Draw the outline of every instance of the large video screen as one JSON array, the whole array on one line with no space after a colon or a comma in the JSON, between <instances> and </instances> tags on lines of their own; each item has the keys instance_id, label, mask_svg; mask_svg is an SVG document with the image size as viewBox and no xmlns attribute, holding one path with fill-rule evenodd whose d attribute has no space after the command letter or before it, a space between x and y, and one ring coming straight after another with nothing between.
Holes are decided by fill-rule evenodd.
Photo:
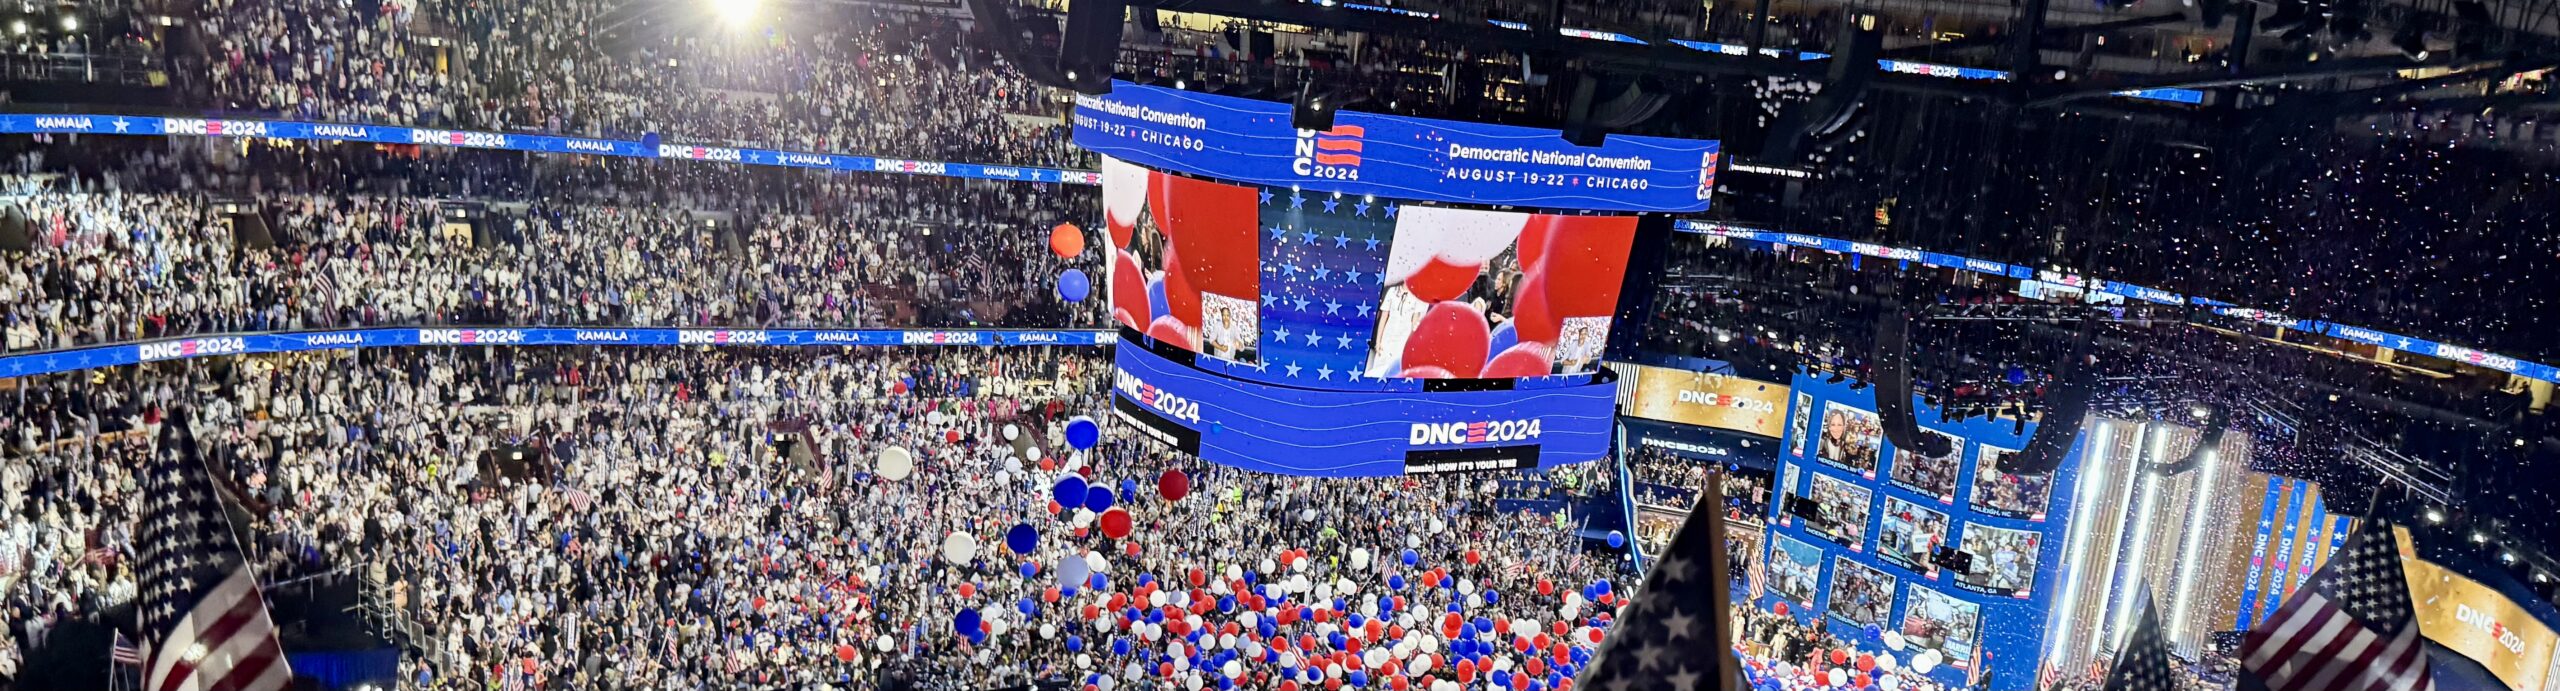
<instances>
[{"instance_id":1,"label":"large video screen","mask_svg":"<svg viewBox=\"0 0 2560 691\"><path fill-rule=\"evenodd\" d=\"M1409 204L1394 200L1212 182L1148 169L1106 157L1102 164L1105 210L1113 248L1108 291L1114 323L1201 356L1196 365L1227 376L1302 387L1359 390L1397 389L1427 379L1510 379L1594 372L1611 328L1637 220L1632 216L1525 213Z\"/></svg>"}]
</instances>

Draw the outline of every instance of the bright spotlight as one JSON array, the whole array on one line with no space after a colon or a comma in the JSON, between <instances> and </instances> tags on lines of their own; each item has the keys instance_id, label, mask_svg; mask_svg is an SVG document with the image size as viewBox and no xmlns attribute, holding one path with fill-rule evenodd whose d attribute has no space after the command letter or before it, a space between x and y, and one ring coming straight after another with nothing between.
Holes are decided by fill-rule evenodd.
<instances>
[{"instance_id":1,"label":"bright spotlight","mask_svg":"<svg viewBox=\"0 0 2560 691\"><path fill-rule=\"evenodd\" d=\"M11 21L10 28L12 33L22 35L27 33L29 29L28 24L22 19Z\"/></svg>"},{"instance_id":2,"label":"bright spotlight","mask_svg":"<svg viewBox=\"0 0 2560 691\"><path fill-rule=\"evenodd\" d=\"M66 15L62 18L61 25L62 29L66 32L77 32L81 25L79 19L75 16Z\"/></svg>"},{"instance_id":3,"label":"bright spotlight","mask_svg":"<svg viewBox=\"0 0 2560 691\"><path fill-rule=\"evenodd\" d=\"M2441 511L2434 509L2429 509L2424 516L2429 523L2441 523L2445 520L2445 516Z\"/></svg>"},{"instance_id":4,"label":"bright spotlight","mask_svg":"<svg viewBox=\"0 0 2560 691\"><path fill-rule=\"evenodd\" d=\"M755 23L760 18L763 0L707 0L725 23L733 29L745 28Z\"/></svg>"}]
</instances>

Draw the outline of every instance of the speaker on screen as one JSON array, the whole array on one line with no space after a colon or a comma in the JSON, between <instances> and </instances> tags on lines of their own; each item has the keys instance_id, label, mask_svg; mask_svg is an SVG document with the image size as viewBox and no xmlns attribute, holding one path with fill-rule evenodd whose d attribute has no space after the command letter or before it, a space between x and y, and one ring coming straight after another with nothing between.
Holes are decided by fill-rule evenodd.
<instances>
[{"instance_id":1,"label":"speaker on screen","mask_svg":"<svg viewBox=\"0 0 2560 691\"><path fill-rule=\"evenodd\" d=\"M1969 574L1973 572L1973 554L1952 547L1940 546L1930 555L1930 563L1958 574Z\"/></svg>"}]
</instances>

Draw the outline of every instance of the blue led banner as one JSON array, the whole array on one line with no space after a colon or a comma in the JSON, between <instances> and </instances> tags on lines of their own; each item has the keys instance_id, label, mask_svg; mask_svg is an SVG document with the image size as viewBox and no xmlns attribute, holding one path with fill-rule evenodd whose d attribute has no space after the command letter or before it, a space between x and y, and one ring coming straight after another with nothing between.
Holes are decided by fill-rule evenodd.
<instances>
[{"instance_id":1,"label":"blue led banner","mask_svg":"<svg viewBox=\"0 0 2560 691\"><path fill-rule=\"evenodd\" d=\"M1691 213L1707 209L1720 149L1716 141L1613 135L1601 147L1579 147L1565 142L1557 131L1349 112L1336 113L1335 128L1322 132L1296 130L1291 124L1291 104L1211 95L1119 82L1108 96L1080 96L1075 113L1075 142L1086 149L1151 168L1224 180L1329 192L1443 202L1513 205L1539 208Z\"/></svg>"},{"instance_id":2,"label":"blue led banner","mask_svg":"<svg viewBox=\"0 0 2560 691\"><path fill-rule=\"evenodd\" d=\"M1303 476L1350 477L1547 467L1603 459L1609 452L1616 387L1608 381L1566 388L1453 392L1373 392L1300 389L1234 379L1198 370L1140 347L1115 348L1114 408L1146 433L1205 460L1254 471Z\"/></svg>"},{"instance_id":3,"label":"blue led banner","mask_svg":"<svg viewBox=\"0 0 2560 691\"><path fill-rule=\"evenodd\" d=\"M224 355L374 347L425 346L571 345L654 346L704 345L709 346L1089 346L1117 344L1118 334L1108 331L886 330L749 330L638 328L401 328L207 336L101 346L0 357L0 377L18 377L167 360Z\"/></svg>"},{"instance_id":4,"label":"blue led banner","mask_svg":"<svg viewBox=\"0 0 2560 691\"><path fill-rule=\"evenodd\" d=\"M2257 619L2257 608L2258 596L2265 572L2267 554L2282 485L2280 477L2270 477L2263 500L2261 517L2253 543L2252 552L2248 574L2241 596L2236 629L2246 632Z\"/></svg>"},{"instance_id":5,"label":"blue led banner","mask_svg":"<svg viewBox=\"0 0 2560 691\"><path fill-rule=\"evenodd\" d=\"M671 143L652 146L640 141L492 132L271 120L178 118L107 115L18 115L0 115L0 134L57 133L150 136L220 136L450 147L639 158L664 158L829 170L1075 184L1099 184L1098 174L1086 171L987 165Z\"/></svg>"}]
</instances>

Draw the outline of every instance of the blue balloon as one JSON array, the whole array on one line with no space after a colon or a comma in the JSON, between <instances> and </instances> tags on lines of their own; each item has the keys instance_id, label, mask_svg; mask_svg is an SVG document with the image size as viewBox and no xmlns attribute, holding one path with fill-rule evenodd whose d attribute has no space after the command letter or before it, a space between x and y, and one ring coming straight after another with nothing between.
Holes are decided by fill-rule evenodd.
<instances>
[{"instance_id":1,"label":"blue balloon","mask_svg":"<svg viewBox=\"0 0 2560 691\"><path fill-rule=\"evenodd\" d=\"M1237 606L1236 600L1231 596L1220 596L1217 602L1217 609L1223 613L1230 613L1234 612Z\"/></svg>"},{"instance_id":2,"label":"blue balloon","mask_svg":"<svg viewBox=\"0 0 2560 691\"><path fill-rule=\"evenodd\" d=\"M1031 597L1024 597L1017 601L1017 611L1025 615L1033 615L1038 607L1036 603Z\"/></svg>"},{"instance_id":3,"label":"blue balloon","mask_svg":"<svg viewBox=\"0 0 2560 691\"><path fill-rule=\"evenodd\" d=\"M1099 573L1095 573L1091 575L1092 589L1099 591L1108 591L1110 588L1110 580L1107 574Z\"/></svg>"},{"instance_id":4,"label":"blue balloon","mask_svg":"<svg viewBox=\"0 0 2560 691\"><path fill-rule=\"evenodd\" d=\"M1057 289L1060 296L1069 302L1081 302L1089 296L1091 288L1090 280L1081 270L1070 268L1061 273L1057 279Z\"/></svg>"},{"instance_id":5,"label":"blue balloon","mask_svg":"<svg viewBox=\"0 0 2560 691\"><path fill-rule=\"evenodd\" d=\"M1607 543L1613 549L1623 548L1626 543L1626 537L1622 532L1613 530L1607 534Z\"/></svg>"},{"instance_id":6,"label":"blue balloon","mask_svg":"<svg viewBox=\"0 0 2560 691\"><path fill-rule=\"evenodd\" d=\"M1070 634L1067 639L1066 644L1067 649L1071 651L1081 651L1084 646L1083 641L1080 636Z\"/></svg>"},{"instance_id":7,"label":"blue balloon","mask_svg":"<svg viewBox=\"0 0 2560 691\"><path fill-rule=\"evenodd\" d=\"M1388 580L1388 584L1391 589L1400 591L1406 589L1407 585L1405 581L1401 575L1391 575Z\"/></svg>"},{"instance_id":8,"label":"blue balloon","mask_svg":"<svg viewBox=\"0 0 2560 691\"><path fill-rule=\"evenodd\" d=\"M1407 549L1402 551L1400 557L1403 564L1407 566L1414 566L1418 564L1419 558L1418 554L1413 549Z\"/></svg>"},{"instance_id":9,"label":"blue balloon","mask_svg":"<svg viewBox=\"0 0 2560 691\"><path fill-rule=\"evenodd\" d=\"M1069 421L1065 428L1065 438L1071 447L1077 449L1090 449L1098 443L1099 433L1099 425L1089 418L1079 417Z\"/></svg>"},{"instance_id":10,"label":"blue balloon","mask_svg":"<svg viewBox=\"0 0 2560 691\"><path fill-rule=\"evenodd\" d=\"M1115 502L1114 492L1106 487L1089 487L1082 504L1087 509L1096 513L1100 513L1109 510Z\"/></svg>"},{"instance_id":11,"label":"blue balloon","mask_svg":"<svg viewBox=\"0 0 2560 691\"><path fill-rule=\"evenodd\" d=\"M1053 487L1052 499L1062 506L1071 508L1083 505L1087 495L1087 485L1081 477L1069 475L1060 479Z\"/></svg>"},{"instance_id":12,"label":"blue balloon","mask_svg":"<svg viewBox=\"0 0 2560 691\"><path fill-rule=\"evenodd\" d=\"M1027 561L1021 564L1020 569L1022 575L1025 579L1036 577L1038 570L1038 565L1034 562Z\"/></svg>"},{"instance_id":13,"label":"blue balloon","mask_svg":"<svg viewBox=\"0 0 2560 691\"><path fill-rule=\"evenodd\" d=\"M1161 316L1170 314L1169 303L1163 278L1159 277L1148 281L1147 293L1150 310L1149 314L1155 316Z\"/></svg>"},{"instance_id":14,"label":"blue balloon","mask_svg":"<svg viewBox=\"0 0 2560 691\"><path fill-rule=\"evenodd\" d=\"M1488 605L1499 604L1500 598L1496 591L1489 589L1480 591L1484 601Z\"/></svg>"},{"instance_id":15,"label":"blue balloon","mask_svg":"<svg viewBox=\"0 0 2560 691\"><path fill-rule=\"evenodd\" d=\"M1005 545L1016 554L1029 554L1035 550L1038 544L1039 535L1037 530L1030 525L1018 523L1007 531L1005 538Z\"/></svg>"},{"instance_id":16,"label":"blue balloon","mask_svg":"<svg viewBox=\"0 0 2560 691\"><path fill-rule=\"evenodd\" d=\"M1491 358L1499 355L1506 350L1518 343L1518 335L1513 321L1507 321L1492 331L1490 344L1487 351L1489 364Z\"/></svg>"},{"instance_id":17,"label":"blue balloon","mask_svg":"<svg viewBox=\"0 0 2560 691\"><path fill-rule=\"evenodd\" d=\"M1510 686L1511 673L1503 670L1495 670L1491 676L1494 687L1506 687Z\"/></svg>"},{"instance_id":18,"label":"blue balloon","mask_svg":"<svg viewBox=\"0 0 2560 691\"><path fill-rule=\"evenodd\" d=\"M1131 645L1127 639L1115 638L1112 642L1112 651L1115 656L1126 656L1130 654L1131 650Z\"/></svg>"},{"instance_id":19,"label":"blue balloon","mask_svg":"<svg viewBox=\"0 0 2560 691\"><path fill-rule=\"evenodd\" d=\"M1361 614L1355 613L1348 614L1348 625L1352 628L1360 628L1364 626L1366 619Z\"/></svg>"},{"instance_id":20,"label":"blue balloon","mask_svg":"<svg viewBox=\"0 0 2560 691\"><path fill-rule=\"evenodd\" d=\"M976 609L961 609L955 615L954 620L955 632L964 637L973 637L981 635L982 617Z\"/></svg>"}]
</instances>

